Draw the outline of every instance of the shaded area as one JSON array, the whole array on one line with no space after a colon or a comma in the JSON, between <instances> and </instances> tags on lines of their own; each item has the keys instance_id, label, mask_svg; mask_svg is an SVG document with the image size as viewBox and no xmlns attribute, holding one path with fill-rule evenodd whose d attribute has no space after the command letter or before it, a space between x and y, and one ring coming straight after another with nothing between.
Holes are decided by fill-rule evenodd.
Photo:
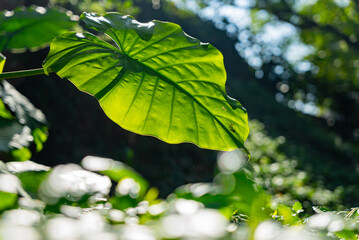
<instances>
[{"instance_id":1,"label":"shaded area","mask_svg":"<svg viewBox=\"0 0 359 240\"><path fill-rule=\"evenodd\" d=\"M77 162L86 155L96 155L113 158L130 164L148 179L150 183L160 188L163 195L167 194L179 185L190 182L209 181L212 177L212 171L217 153L213 151L202 150L190 144L168 145L154 138L138 136L121 129L105 116L95 100L90 96L80 92L68 81L59 79L52 75L49 77L34 77L24 80L14 80L15 86L39 108L43 110L50 123L50 136L42 152L34 156L34 160L52 166L62 163ZM358 152L353 145L341 141L339 137L326 126L323 120L307 116L289 109L276 101L266 78L260 81L254 78L255 73L234 49L235 40L228 37L225 32L217 29L209 22L203 22L197 17L190 14L182 14L170 4L164 2L161 9L157 11L153 10L152 4L142 1L137 3L143 11L138 15L139 21L148 21L154 19L173 21L181 25L188 34L198 37L201 41L209 42L218 48L223 53L226 67L229 75L227 90L229 95L238 99L247 109L251 118L259 120L264 123L270 137L274 138L284 136L286 141L280 145L280 151L286 154L287 158L294 158L298 160L298 168L308 172L312 183L320 182L326 187L332 190L339 186L345 186L345 195L341 197L346 204L355 204L358 198L357 167ZM44 50L37 53L28 53L21 55L9 55L6 71L39 67L48 50Z\"/></svg>"},{"instance_id":2,"label":"shaded area","mask_svg":"<svg viewBox=\"0 0 359 240\"><path fill-rule=\"evenodd\" d=\"M256 80L253 72L249 67L234 49L235 40L229 38L225 32L217 29L209 22L202 22L197 18L193 16L188 16L185 18L180 18L175 13L175 8L167 8L168 12L164 11L146 11L138 15L146 20L150 18L167 19L181 25L188 34L196 36L202 41L208 41L219 49L223 53L227 71L230 76L227 85L229 95L236 98L247 108L250 118L259 120L264 123L269 135L273 137L284 136L288 140L281 146L280 150L290 158L298 159L299 168L309 173L312 180L321 182L328 188L333 190L339 186L345 186L345 193L343 199L347 204L356 204L359 195L356 190L359 187L357 182L359 153L355 146L349 142L343 142L339 136L333 131L328 128L323 120L292 110L276 101L272 92L267 86L266 79Z\"/></svg>"}]
</instances>

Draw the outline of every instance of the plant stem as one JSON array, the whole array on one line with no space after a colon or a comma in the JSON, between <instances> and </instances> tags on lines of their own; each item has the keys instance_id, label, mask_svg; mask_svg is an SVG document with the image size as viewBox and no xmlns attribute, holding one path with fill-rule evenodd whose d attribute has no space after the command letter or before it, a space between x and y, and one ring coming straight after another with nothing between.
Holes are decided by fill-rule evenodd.
<instances>
[{"instance_id":1,"label":"plant stem","mask_svg":"<svg viewBox=\"0 0 359 240\"><path fill-rule=\"evenodd\" d=\"M10 72L0 73L0 81L6 79L16 78L30 76L45 74L43 67L38 69L34 69L18 71Z\"/></svg>"}]
</instances>

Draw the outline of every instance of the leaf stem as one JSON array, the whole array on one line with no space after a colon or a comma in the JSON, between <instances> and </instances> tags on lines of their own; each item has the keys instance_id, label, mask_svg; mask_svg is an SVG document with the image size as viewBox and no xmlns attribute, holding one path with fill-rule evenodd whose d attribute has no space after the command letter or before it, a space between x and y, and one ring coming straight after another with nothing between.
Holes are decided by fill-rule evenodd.
<instances>
[{"instance_id":1,"label":"leaf stem","mask_svg":"<svg viewBox=\"0 0 359 240\"><path fill-rule=\"evenodd\" d=\"M43 68L40 68L36 69L25 70L10 72L0 73L0 81L6 79L16 78L30 76L45 74L44 70Z\"/></svg>"}]
</instances>

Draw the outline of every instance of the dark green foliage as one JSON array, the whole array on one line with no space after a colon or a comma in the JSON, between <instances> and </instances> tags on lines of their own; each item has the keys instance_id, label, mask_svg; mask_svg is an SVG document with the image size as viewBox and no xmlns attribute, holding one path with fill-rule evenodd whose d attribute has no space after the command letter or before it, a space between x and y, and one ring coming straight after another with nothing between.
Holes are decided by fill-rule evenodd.
<instances>
[{"instance_id":1,"label":"dark green foliage","mask_svg":"<svg viewBox=\"0 0 359 240\"><path fill-rule=\"evenodd\" d=\"M219 153L213 181L192 183L181 186L163 200L158 198L159 193L152 180L148 181L126 164L111 159L89 156L83 159L81 166L76 164L59 165L52 168L30 162L0 162L0 234L17 239L17 234L26 230L29 238L42 239L105 238L124 239L249 239L263 240L294 239L357 239L359 226L358 217L358 208L353 208L349 211L332 211L343 209L343 192L355 199L355 188L343 189L340 181L330 180L331 176L345 178L344 182L356 176L336 171L337 163L331 158L340 158L348 164L347 169L353 169L352 159L358 155L354 144L338 141L337 135L329 133L313 123L312 119L295 114L274 101L268 91L261 91L257 82L241 84L235 83L229 84L231 92L242 97L249 106L257 106L260 101L260 108L255 108L250 114L266 123L266 127L258 121L250 121L252 131L246 144L253 156L249 162L245 153L238 151ZM157 176L166 176L164 165L172 165L174 177L159 180L164 185L173 180L178 187L186 174L180 167L187 166L191 171L206 174L203 168L196 169L192 159L205 159L206 169L211 168L208 163L214 160L215 152L194 151L191 145L172 146L173 153L169 153L169 147L158 141L121 133L125 138L121 144L112 138L111 151L116 148L116 153L108 153L109 144L105 144L103 154L118 155L120 159ZM10 99L10 103L0 102L0 119L31 129L27 144L33 152L42 150L44 143L47 139L46 122L39 120L37 110L5 81L1 93L3 99ZM84 111L64 111L57 107L58 112L52 120L62 114L70 121L80 118L76 127L86 129L86 124L97 125L93 135L87 132L85 139L69 129L59 127L62 131L72 131L67 140L72 148L81 141L90 143L98 139L104 125L93 117L81 117ZM90 14L83 18L88 24L116 39L124 35L111 33L105 20L114 20L108 14L102 19L99 15ZM141 71L150 75L154 73L138 65L137 59L126 57L117 59L124 67L136 73ZM138 23L127 17L126 24L134 24L131 28L145 43L155 36L153 29L137 29ZM30 158L30 152L27 148L11 149L12 157L24 160ZM85 108L97 107L93 101L88 105L76 102L77 98L69 94L72 107ZM71 63L72 57L68 57L61 63L53 62L54 70L60 71ZM129 54L121 41L117 40L118 48L102 43L110 49ZM52 97L60 105L64 98L60 88ZM86 149L74 150L78 156L86 152L97 152L90 145ZM0 131L5 136L7 132L20 137L20 144L24 138L19 132L3 131L4 127ZM155 164L147 152L156 152L159 164ZM52 156L66 158L66 154L57 150ZM66 34L54 41L60 42L73 34ZM84 75L78 69L69 75ZM9 134L2 142L8 147ZM237 132L233 125L229 124L228 130ZM223 96L229 104L236 103L227 97ZM186 41L199 43L190 37L186 37ZM39 103L48 105L41 95ZM47 82L34 84L54 84L46 77ZM65 160L73 162L77 159L72 157ZM295 124L288 119L299 119ZM114 24L122 30L123 24ZM321 177L320 173L326 173L326 178ZM94 35L85 33L88 39ZM230 69L237 68L233 62ZM66 146L61 146L63 151L67 151ZM210 45L204 45L207 52ZM85 58L92 54L86 52ZM237 69L235 75L242 72ZM108 38L101 36L101 41ZM325 165L321 158L326 158ZM153 7L158 3L152 1Z\"/></svg>"},{"instance_id":2,"label":"dark green foliage","mask_svg":"<svg viewBox=\"0 0 359 240\"><path fill-rule=\"evenodd\" d=\"M10 158L23 161L31 159L31 151L29 150L31 143L34 143L36 147L35 151L41 151L43 144L47 139L47 122L45 117L41 111L33 106L29 101L29 100L22 95L11 85L7 81L2 81L0 88L0 103L1 107L0 120L0 125L2 130L0 133L0 150L1 152L10 154Z\"/></svg>"},{"instance_id":3,"label":"dark green foliage","mask_svg":"<svg viewBox=\"0 0 359 240\"><path fill-rule=\"evenodd\" d=\"M35 48L38 49L42 47L46 47L54 38L72 28L76 22L71 20L69 16L64 12L54 9L46 9L42 7L33 7L25 9L20 7L13 11L4 11L0 13L0 51L13 50L20 50L29 48L31 49Z\"/></svg>"},{"instance_id":4,"label":"dark green foliage","mask_svg":"<svg viewBox=\"0 0 359 240\"><path fill-rule=\"evenodd\" d=\"M106 236L122 239L127 233L131 236L141 233L142 239L185 239L192 237L216 239L238 239L238 235L250 240L254 236L259 239L281 239L288 235L302 239L326 239L327 234L350 240L358 233L357 208L353 208L350 212L332 212L316 206L317 215L307 216L298 201L291 207L278 203L268 195L256 184L252 175L246 168L245 154L237 151L220 154L218 158L218 172L213 182L189 184L180 187L165 199L157 199L158 191L153 188L148 189L146 181L128 166L115 160L89 156L82 160L83 168L76 164L59 165L52 169L32 162L13 162L5 164L1 162L0 181L0 209L2 213L0 221L2 225L1 232L10 232L13 228L26 227L31 230L29 237L46 234L48 240L60 237L69 238L80 235L84 238ZM61 233L52 229L52 225L61 226ZM114 190L110 192L111 182L107 175L111 176ZM270 234L263 238L261 234L267 234L270 228ZM87 222L86 226L77 227ZM102 171L104 177L97 173ZM280 227L282 223L287 227ZM91 219L95 220L91 225Z\"/></svg>"}]
</instances>

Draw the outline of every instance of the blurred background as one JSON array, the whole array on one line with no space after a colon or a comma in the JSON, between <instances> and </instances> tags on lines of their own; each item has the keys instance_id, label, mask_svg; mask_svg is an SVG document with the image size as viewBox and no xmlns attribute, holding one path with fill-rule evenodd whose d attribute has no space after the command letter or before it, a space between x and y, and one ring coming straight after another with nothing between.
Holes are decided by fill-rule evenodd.
<instances>
[{"instance_id":1,"label":"blurred background","mask_svg":"<svg viewBox=\"0 0 359 240\"><path fill-rule=\"evenodd\" d=\"M239 0L235 1L197 0L46 0L0 0L0 10L12 10L20 6L36 6L64 8L78 15L85 11L104 12L115 11L135 16L141 23L155 19L174 22L180 25L186 33L215 46L223 53L227 74L227 93L240 101L249 112L251 132L246 145L252 156L247 165L259 183L280 202L291 204L297 199L307 208L313 205L323 205L339 209L357 205L359 197L359 161L359 41L359 0ZM112 158L127 163L148 179L151 185L158 187L163 197L185 183L210 181L213 177L218 152L200 149L190 144L169 145L157 139L133 134L122 129L106 117L95 99L84 93L80 93L70 82L51 75L22 78L10 81L14 86L45 114L49 125L49 136L42 151L33 154L32 161L51 166L69 162L79 163L84 156L91 155ZM40 67L48 52L48 47L36 52L26 51L21 53L6 51L2 52L7 58L4 72ZM247 161L243 153L242 158Z\"/></svg>"}]
</instances>

